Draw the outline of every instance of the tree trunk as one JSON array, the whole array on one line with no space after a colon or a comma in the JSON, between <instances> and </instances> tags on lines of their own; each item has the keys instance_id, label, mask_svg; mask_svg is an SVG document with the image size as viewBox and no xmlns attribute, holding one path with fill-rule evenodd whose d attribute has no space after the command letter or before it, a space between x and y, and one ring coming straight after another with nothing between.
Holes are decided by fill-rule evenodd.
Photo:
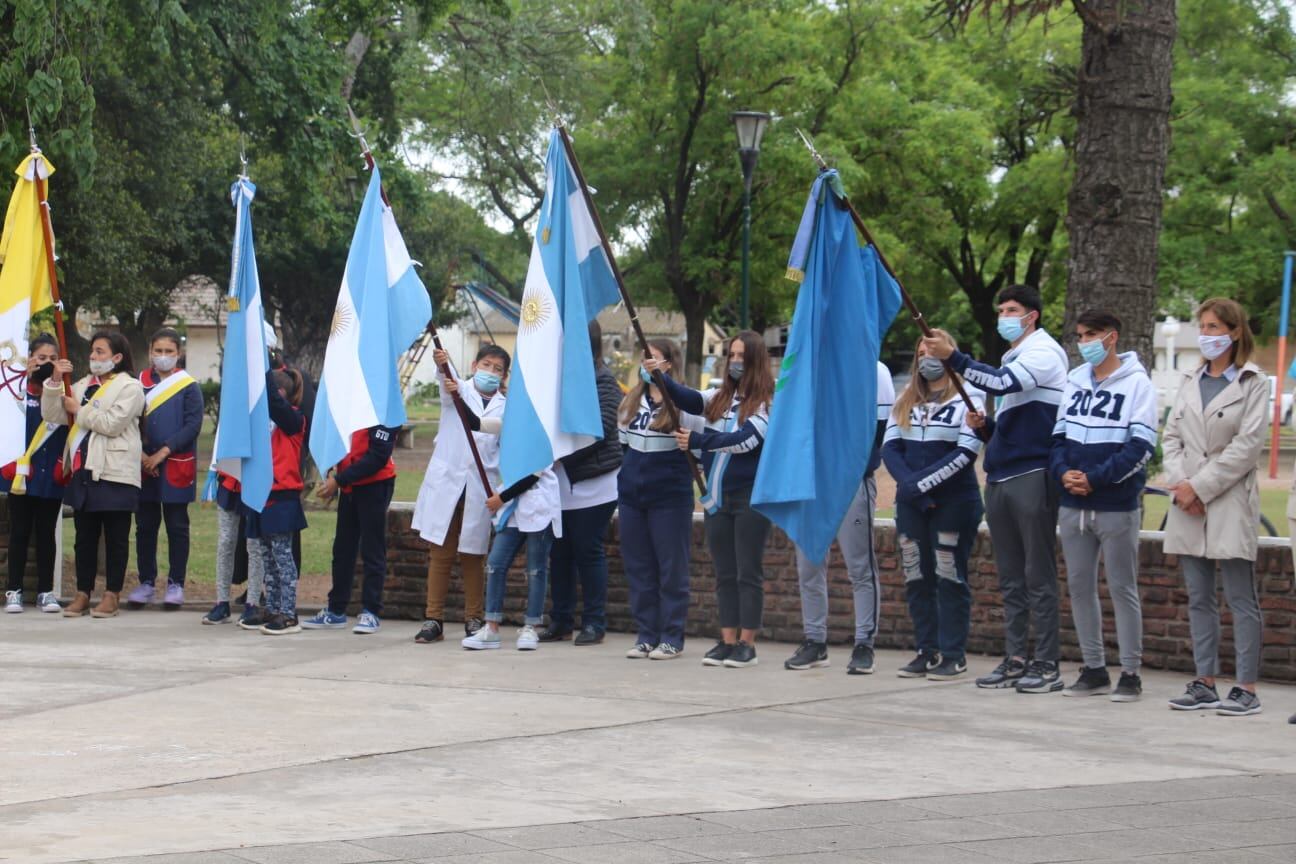
<instances>
[{"instance_id":1,"label":"tree trunk","mask_svg":"<svg viewBox=\"0 0 1296 864\"><path fill-rule=\"evenodd\" d=\"M699 386L705 339L706 314L700 308L690 305L684 308L686 332L686 343L684 347L685 361L685 380L689 386Z\"/></svg>"},{"instance_id":2,"label":"tree trunk","mask_svg":"<svg viewBox=\"0 0 1296 864\"><path fill-rule=\"evenodd\" d=\"M1081 310L1100 308L1113 312L1123 321L1122 348L1137 350L1146 368L1152 368L1154 323L1158 306L1156 281L1163 184L1168 155L1172 56L1177 27L1175 0L1073 0L1084 22L1076 104L1076 173L1068 198L1069 270L1064 338L1074 357L1074 324Z\"/></svg>"}]
</instances>

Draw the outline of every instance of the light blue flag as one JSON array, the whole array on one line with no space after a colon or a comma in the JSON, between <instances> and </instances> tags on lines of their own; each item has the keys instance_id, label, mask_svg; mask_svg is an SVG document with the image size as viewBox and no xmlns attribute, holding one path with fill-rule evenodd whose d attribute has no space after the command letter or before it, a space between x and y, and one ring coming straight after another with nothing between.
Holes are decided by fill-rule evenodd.
<instances>
[{"instance_id":1,"label":"light blue flag","mask_svg":"<svg viewBox=\"0 0 1296 864\"><path fill-rule=\"evenodd\" d=\"M593 219L565 153L559 131L552 130L546 162L546 184L521 305L519 330L500 443L500 469L505 487L550 466L554 461L604 437L587 326L605 306L619 301L619 291Z\"/></svg>"},{"instance_id":2,"label":"light blue flag","mask_svg":"<svg viewBox=\"0 0 1296 864\"><path fill-rule=\"evenodd\" d=\"M321 472L333 467L348 453L353 432L379 425L399 428L407 418L397 373L397 359L423 331L433 314L430 298L414 267L389 205L383 202L380 172L375 163L352 241L334 314L310 431L309 450Z\"/></svg>"},{"instance_id":3,"label":"light blue flag","mask_svg":"<svg viewBox=\"0 0 1296 864\"><path fill-rule=\"evenodd\" d=\"M882 265L873 246L860 248L836 170L822 172L814 182L789 263L789 276L803 275L751 500L754 507L783 529L811 561L822 561L863 478L876 432L877 365L882 341L900 306L899 286Z\"/></svg>"},{"instance_id":4,"label":"light blue flag","mask_svg":"<svg viewBox=\"0 0 1296 864\"><path fill-rule=\"evenodd\" d=\"M241 482L241 501L255 511L262 511L273 484L273 463L271 449L271 428L266 391L268 356L265 338L264 318L254 246L250 209L257 188L245 177L240 177L231 188L231 196L236 212L236 220L228 295L228 317L221 373L220 414L211 471L204 497L214 496L216 469Z\"/></svg>"}]
</instances>

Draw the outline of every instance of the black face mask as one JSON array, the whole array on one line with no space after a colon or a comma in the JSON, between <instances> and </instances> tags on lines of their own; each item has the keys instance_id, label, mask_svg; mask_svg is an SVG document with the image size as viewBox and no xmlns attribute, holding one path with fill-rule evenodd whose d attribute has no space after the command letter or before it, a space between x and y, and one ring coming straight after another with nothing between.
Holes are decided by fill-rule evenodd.
<instances>
[{"instance_id":1,"label":"black face mask","mask_svg":"<svg viewBox=\"0 0 1296 864\"><path fill-rule=\"evenodd\" d=\"M42 384L51 377L54 371L54 367L53 363L43 363L36 366L36 368L29 373L30 380L35 383Z\"/></svg>"}]
</instances>

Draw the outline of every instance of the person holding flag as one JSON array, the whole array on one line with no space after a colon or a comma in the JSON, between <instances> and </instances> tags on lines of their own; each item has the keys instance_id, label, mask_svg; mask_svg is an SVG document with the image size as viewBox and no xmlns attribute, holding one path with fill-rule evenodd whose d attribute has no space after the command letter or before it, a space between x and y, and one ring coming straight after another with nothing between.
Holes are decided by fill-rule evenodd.
<instances>
[{"instance_id":1,"label":"person holding flag","mask_svg":"<svg viewBox=\"0 0 1296 864\"><path fill-rule=\"evenodd\" d=\"M422 332L432 315L431 300L413 265L391 209L384 196L379 168L366 149L372 174L353 237L336 305L309 433L309 450L325 478L317 494L326 501L340 495L332 568L332 584L327 607L300 625L305 629L338 629L346 627L357 553L364 559L363 609L353 633L376 633L380 624L382 590L386 571L386 514L395 487L395 469L390 457L396 434L407 418L397 371L397 359Z\"/></svg>"},{"instance_id":2,"label":"person holding flag","mask_svg":"<svg viewBox=\"0 0 1296 864\"><path fill-rule=\"evenodd\" d=\"M873 667L872 637L877 627L878 595L872 560L870 474L876 463L876 432L893 394L889 375L878 365L882 341L901 304L901 289L874 245L860 246L848 200L836 170L823 169L813 182L789 259L787 277L801 284L777 385L777 408L770 417L765 449L752 486L751 505L789 535L805 563L825 562L834 536L854 538L843 544L855 591L856 643L847 673L868 673ZM826 577L798 564L803 589L807 643L789 662L791 669L826 662Z\"/></svg>"},{"instance_id":3,"label":"person holding flag","mask_svg":"<svg viewBox=\"0 0 1296 864\"><path fill-rule=\"evenodd\" d=\"M63 610L53 589L56 560L56 531L63 504L64 488L58 468L68 431L67 425L45 422L41 416L40 397L43 385L52 376L58 355L58 344L50 334L42 333L31 341L25 392L27 447L19 458L0 469L0 490L8 493L9 524L8 575L5 612L20 614L23 610L23 585L30 541L35 540L37 567L37 606L42 612L57 613Z\"/></svg>"},{"instance_id":4,"label":"person holding flag","mask_svg":"<svg viewBox=\"0 0 1296 864\"><path fill-rule=\"evenodd\" d=\"M762 623L764 601L762 560L770 523L766 517L751 507L750 499L767 427L774 386L768 353L760 335L744 329L727 341L722 384L703 393L679 384L668 376L664 378L670 397L682 412L702 416L706 424L703 432L680 428L675 432L678 449L700 451L707 476L708 496L701 501L706 511L706 534L716 573L716 590L721 638L704 656L703 665L742 668L758 664L755 642ZM651 371L663 368L657 360L645 360L643 365Z\"/></svg>"},{"instance_id":5,"label":"person holding flag","mask_svg":"<svg viewBox=\"0 0 1296 864\"><path fill-rule=\"evenodd\" d=\"M150 339L150 368L139 374L145 397L141 494L137 520L136 541L139 584L127 597L128 608L139 609L154 601L157 573L157 542L160 525L165 521L168 543L169 567L167 585L163 601L165 610L177 610L183 605L185 577L189 554L189 505L194 499L196 484L196 441L203 423L203 399L198 381L180 366L182 336L170 327L158 330Z\"/></svg>"}]
</instances>

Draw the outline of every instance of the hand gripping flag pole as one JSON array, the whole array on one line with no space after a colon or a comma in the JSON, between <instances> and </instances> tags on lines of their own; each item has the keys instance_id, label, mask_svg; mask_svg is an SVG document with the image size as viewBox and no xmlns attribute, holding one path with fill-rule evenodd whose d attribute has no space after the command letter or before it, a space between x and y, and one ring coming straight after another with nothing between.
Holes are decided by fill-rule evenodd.
<instances>
[{"instance_id":1,"label":"hand gripping flag pole","mask_svg":"<svg viewBox=\"0 0 1296 864\"><path fill-rule=\"evenodd\" d=\"M488 499L495 494L475 440L468 415L469 410L458 391L452 394L457 414L463 426L465 436L476 467L479 478ZM358 139L363 149L362 154L369 169L373 169L375 162L365 136L353 111L348 104L347 110L353 129L353 136ZM434 320L429 320L427 327L436 350L444 350L437 331ZM449 381L454 375L447 362L439 367L444 379ZM384 186L381 193L384 204L391 206Z\"/></svg>"},{"instance_id":2,"label":"hand gripping flag pole","mask_svg":"<svg viewBox=\"0 0 1296 864\"><path fill-rule=\"evenodd\" d=\"M876 242L847 195L842 194L841 199L845 204L857 229L867 244L875 250L879 261L894 280L899 288L902 301L925 338L932 336L933 332L921 312ZM798 129L797 132L822 172L830 167L803 130ZM979 409L964 388L962 380L956 375L951 374L950 378L969 411L979 413ZM942 361L948 372L954 372L947 359Z\"/></svg>"},{"instance_id":3,"label":"hand gripping flag pole","mask_svg":"<svg viewBox=\"0 0 1296 864\"><path fill-rule=\"evenodd\" d=\"M623 278L582 171L571 140L564 123L557 119L554 124L559 133L569 162L580 186L585 203L592 219L613 274L623 303L629 316L637 341L644 357L651 358L649 346L637 315L637 311L627 291ZM662 396L663 407L675 428L680 428L679 410L673 402L665 385L664 374L658 369L654 369L651 374ZM685 451L694 481L702 497L707 496L706 482L692 451Z\"/></svg>"}]
</instances>

